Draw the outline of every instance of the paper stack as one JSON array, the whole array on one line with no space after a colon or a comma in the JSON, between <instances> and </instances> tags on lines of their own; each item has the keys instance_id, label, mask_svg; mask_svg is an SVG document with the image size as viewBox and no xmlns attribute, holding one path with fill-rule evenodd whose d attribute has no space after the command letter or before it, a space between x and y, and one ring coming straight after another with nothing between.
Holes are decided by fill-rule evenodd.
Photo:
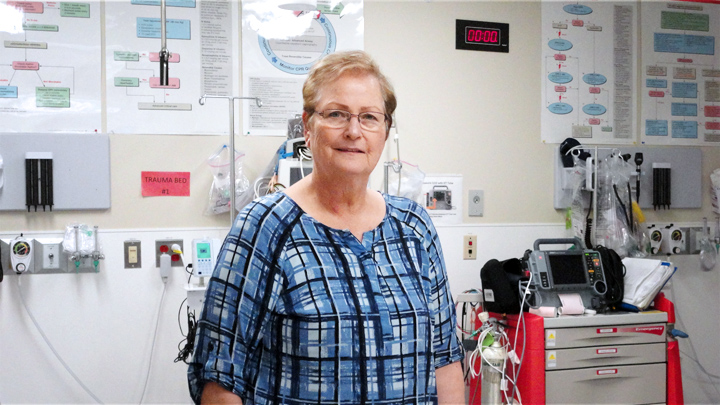
<instances>
[{"instance_id":1,"label":"paper stack","mask_svg":"<svg viewBox=\"0 0 720 405\"><path fill-rule=\"evenodd\" d=\"M643 310L647 308L658 293L676 270L672 263L664 261L652 259L634 258L625 258L622 261L626 268L626 274L624 278L624 289L623 304L627 304L632 309Z\"/></svg>"}]
</instances>

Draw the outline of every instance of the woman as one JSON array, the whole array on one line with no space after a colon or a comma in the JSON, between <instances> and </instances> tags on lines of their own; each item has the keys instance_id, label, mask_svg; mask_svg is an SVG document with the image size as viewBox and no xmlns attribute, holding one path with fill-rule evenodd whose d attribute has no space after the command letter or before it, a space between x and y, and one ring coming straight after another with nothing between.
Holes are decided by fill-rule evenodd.
<instances>
[{"instance_id":1,"label":"woman","mask_svg":"<svg viewBox=\"0 0 720 405\"><path fill-rule=\"evenodd\" d=\"M188 371L192 399L205 403L284 404L330 403L357 404L374 403L465 403L460 362L464 355L455 332L455 315L437 235L426 212L415 202L381 194L367 188L369 176L379 160L397 103L391 86L367 54L357 51L327 55L313 67L303 87L305 141L313 156L313 172L283 192L254 201L240 213L225 242L206 295L205 307L198 327L195 357Z\"/></svg>"}]
</instances>

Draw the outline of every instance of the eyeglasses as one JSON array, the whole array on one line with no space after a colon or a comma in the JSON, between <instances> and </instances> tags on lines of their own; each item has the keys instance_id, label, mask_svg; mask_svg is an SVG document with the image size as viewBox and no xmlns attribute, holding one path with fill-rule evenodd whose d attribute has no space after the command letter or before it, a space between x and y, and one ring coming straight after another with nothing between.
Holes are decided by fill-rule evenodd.
<instances>
[{"instance_id":1,"label":"eyeglasses","mask_svg":"<svg viewBox=\"0 0 720 405\"><path fill-rule=\"evenodd\" d=\"M358 114L353 114L347 111L341 110L328 109L323 111L314 111L324 119L324 122L328 127L336 129L341 129L348 126L352 117L357 117L359 123L361 128L368 131L376 131L382 128L384 129L384 125L386 118L385 114L377 112L362 112Z\"/></svg>"}]
</instances>

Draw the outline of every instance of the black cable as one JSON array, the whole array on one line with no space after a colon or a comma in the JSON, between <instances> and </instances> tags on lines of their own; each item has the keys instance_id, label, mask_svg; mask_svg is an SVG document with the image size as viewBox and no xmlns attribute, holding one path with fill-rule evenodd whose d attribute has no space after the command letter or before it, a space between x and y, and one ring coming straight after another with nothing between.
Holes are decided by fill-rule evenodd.
<instances>
[{"instance_id":1,"label":"black cable","mask_svg":"<svg viewBox=\"0 0 720 405\"><path fill-rule=\"evenodd\" d=\"M593 207L593 194L596 191L592 191L591 194L588 211L586 217L586 222L584 238L585 244L588 249L592 249L592 243L591 239L593 223L592 224L593 220L590 215L592 211Z\"/></svg>"},{"instance_id":2,"label":"black cable","mask_svg":"<svg viewBox=\"0 0 720 405\"><path fill-rule=\"evenodd\" d=\"M180 314L183 306L187 300L186 298L181 304L178 313L178 323L181 333L185 338L179 342L178 347L179 352L174 361L176 363L181 361L187 364L189 364L187 360L194 353L194 346L197 324L194 311L191 312L189 306L186 306L187 310L188 324L188 331L185 335L182 330L182 326L180 320Z\"/></svg>"},{"instance_id":3,"label":"black cable","mask_svg":"<svg viewBox=\"0 0 720 405\"><path fill-rule=\"evenodd\" d=\"M616 198L622 209L624 217L627 223L629 223L630 222L625 204L622 201L620 197L618 192L617 187L614 183L613 187Z\"/></svg>"},{"instance_id":4,"label":"black cable","mask_svg":"<svg viewBox=\"0 0 720 405\"><path fill-rule=\"evenodd\" d=\"M634 225L633 210L632 205L632 195L630 183L628 181L627 186L629 202L629 210L628 208L629 214L629 227L633 235L634 235L635 232Z\"/></svg>"}]
</instances>

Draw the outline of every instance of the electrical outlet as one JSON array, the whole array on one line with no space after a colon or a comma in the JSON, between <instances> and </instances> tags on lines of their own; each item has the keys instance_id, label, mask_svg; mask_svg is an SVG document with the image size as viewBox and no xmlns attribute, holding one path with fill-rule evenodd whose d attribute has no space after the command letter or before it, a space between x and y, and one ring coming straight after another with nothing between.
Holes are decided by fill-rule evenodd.
<instances>
[{"instance_id":1,"label":"electrical outlet","mask_svg":"<svg viewBox=\"0 0 720 405\"><path fill-rule=\"evenodd\" d=\"M477 259L477 235L465 235L463 245L463 260L473 260Z\"/></svg>"},{"instance_id":2,"label":"electrical outlet","mask_svg":"<svg viewBox=\"0 0 720 405\"><path fill-rule=\"evenodd\" d=\"M185 253L184 247L182 239L164 239L160 240L156 240L155 245L156 267L160 268L160 256L164 253L171 255L171 267L185 267L179 255L172 252L171 248L173 244L177 244L180 246L180 250Z\"/></svg>"},{"instance_id":3,"label":"electrical outlet","mask_svg":"<svg viewBox=\"0 0 720 405\"><path fill-rule=\"evenodd\" d=\"M138 240L129 240L124 242L124 267L127 269L138 268L142 267L141 252L141 242Z\"/></svg>"}]
</instances>

